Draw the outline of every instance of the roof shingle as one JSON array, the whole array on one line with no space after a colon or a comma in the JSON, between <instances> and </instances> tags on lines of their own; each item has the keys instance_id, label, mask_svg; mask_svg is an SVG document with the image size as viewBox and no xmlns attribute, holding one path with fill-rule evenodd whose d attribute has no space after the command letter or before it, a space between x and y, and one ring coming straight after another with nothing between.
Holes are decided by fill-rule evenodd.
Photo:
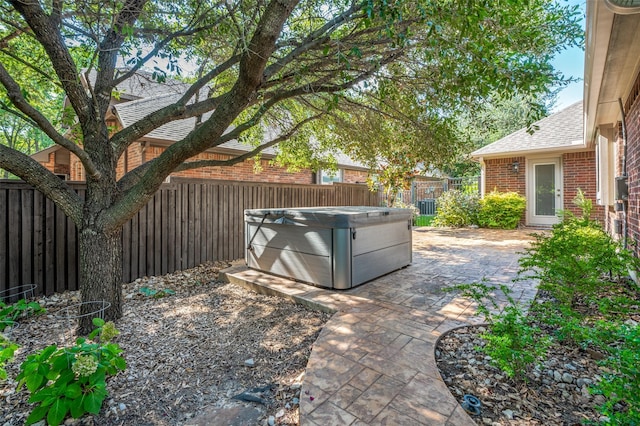
<instances>
[{"instance_id":1,"label":"roof shingle","mask_svg":"<svg viewBox=\"0 0 640 426\"><path fill-rule=\"evenodd\" d=\"M579 101L560 111L535 122L532 126L537 126L537 130L532 134L527 133L526 128L521 129L471 153L471 157L487 157L513 153L534 151L557 150L571 147L584 146L583 123L583 102Z\"/></svg>"}]
</instances>

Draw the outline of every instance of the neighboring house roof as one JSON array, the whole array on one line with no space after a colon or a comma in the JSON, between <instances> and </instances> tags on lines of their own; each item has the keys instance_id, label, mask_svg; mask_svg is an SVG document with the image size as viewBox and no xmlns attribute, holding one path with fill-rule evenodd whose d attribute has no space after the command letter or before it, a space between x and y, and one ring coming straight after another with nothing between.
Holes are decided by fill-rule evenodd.
<instances>
[{"instance_id":1,"label":"neighboring house roof","mask_svg":"<svg viewBox=\"0 0 640 426\"><path fill-rule=\"evenodd\" d=\"M585 148L583 137L583 102L579 101L560 111L535 122L532 126L535 130L534 134L529 134L526 128L521 129L471 153L471 157L496 157L516 154L520 155L534 153L557 151L567 151Z\"/></svg>"},{"instance_id":2,"label":"neighboring house roof","mask_svg":"<svg viewBox=\"0 0 640 426\"><path fill-rule=\"evenodd\" d=\"M153 78L153 74L150 72L139 70L137 72L114 88L114 91L120 100L125 101L153 97L166 94L177 94L184 93L191 85L174 79L167 78L162 83ZM96 77L96 70L90 70L88 74L82 73L81 75L86 84L88 80L93 83ZM120 68L116 70L116 78L120 77L130 70L126 68Z\"/></svg>"},{"instance_id":3,"label":"neighboring house roof","mask_svg":"<svg viewBox=\"0 0 640 426\"><path fill-rule=\"evenodd\" d=\"M128 127L153 112L174 102L180 97L176 94L169 93L149 98L141 99L114 105L112 109L116 116L120 121L123 127ZM195 128L196 117L173 121L149 132L145 137L162 142L172 143L182 140ZM244 144L234 139L218 146L214 149L223 152L246 152L254 148L250 145ZM343 153L338 153L335 157L339 166L353 168L368 169L365 165L352 159ZM278 152L277 146L264 149L262 153L268 156L275 156ZM276 129L268 129L265 136L270 139L278 136ZM205 120L210 117L211 112L203 115L202 119Z\"/></svg>"}]
</instances>

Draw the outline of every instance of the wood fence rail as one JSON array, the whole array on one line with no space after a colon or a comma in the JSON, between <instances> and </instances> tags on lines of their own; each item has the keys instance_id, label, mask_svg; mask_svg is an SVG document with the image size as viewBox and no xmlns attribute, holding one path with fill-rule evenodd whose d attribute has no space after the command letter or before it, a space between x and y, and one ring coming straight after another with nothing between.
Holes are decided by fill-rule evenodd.
<instances>
[{"instance_id":1,"label":"wood fence rail","mask_svg":"<svg viewBox=\"0 0 640 426\"><path fill-rule=\"evenodd\" d=\"M352 184L306 185L180 179L172 179L171 183L163 184L154 196L123 228L123 282L129 282L143 276L159 275L196 266L208 261L237 259L244 257L243 209L262 208L356 205L380 205L380 197L365 186ZM0 180L0 292L12 288L29 283L37 284L36 294L48 294L78 289L78 240L75 225L55 204L29 185L21 181ZM85 190L84 183L69 183L82 197Z\"/></svg>"}]
</instances>

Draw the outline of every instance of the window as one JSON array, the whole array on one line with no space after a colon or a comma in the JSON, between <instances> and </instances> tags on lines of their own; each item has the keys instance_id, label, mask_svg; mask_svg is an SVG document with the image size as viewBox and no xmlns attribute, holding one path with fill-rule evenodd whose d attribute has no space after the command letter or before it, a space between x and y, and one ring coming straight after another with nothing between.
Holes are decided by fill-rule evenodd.
<instances>
[{"instance_id":1,"label":"window","mask_svg":"<svg viewBox=\"0 0 640 426\"><path fill-rule=\"evenodd\" d=\"M597 178L597 205L612 205L614 196L614 147L605 136L599 135L597 139L596 154Z\"/></svg>"},{"instance_id":2,"label":"window","mask_svg":"<svg viewBox=\"0 0 640 426\"><path fill-rule=\"evenodd\" d=\"M332 171L320 170L318 173L318 178L317 182L320 184L331 184L335 182L343 182L343 171L344 170L340 169L336 171Z\"/></svg>"}]
</instances>

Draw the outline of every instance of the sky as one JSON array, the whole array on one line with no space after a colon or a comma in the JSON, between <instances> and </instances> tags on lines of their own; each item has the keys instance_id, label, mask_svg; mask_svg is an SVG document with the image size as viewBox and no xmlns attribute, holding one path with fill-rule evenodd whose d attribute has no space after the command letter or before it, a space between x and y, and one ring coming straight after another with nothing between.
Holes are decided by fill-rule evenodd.
<instances>
[{"instance_id":1,"label":"sky","mask_svg":"<svg viewBox=\"0 0 640 426\"><path fill-rule=\"evenodd\" d=\"M552 112L556 112L582 99L583 97L583 92L584 54L584 50L577 48L572 48L563 51L555 57L552 63L555 68L563 73L567 77L576 77L580 80L567 86L559 93L557 101L553 108ZM577 4L580 5L583 13L583 29L584 27L584 16L586 4L585 0L569 0L568 3L573 5Z\"/></svg>"}]
</instances>

